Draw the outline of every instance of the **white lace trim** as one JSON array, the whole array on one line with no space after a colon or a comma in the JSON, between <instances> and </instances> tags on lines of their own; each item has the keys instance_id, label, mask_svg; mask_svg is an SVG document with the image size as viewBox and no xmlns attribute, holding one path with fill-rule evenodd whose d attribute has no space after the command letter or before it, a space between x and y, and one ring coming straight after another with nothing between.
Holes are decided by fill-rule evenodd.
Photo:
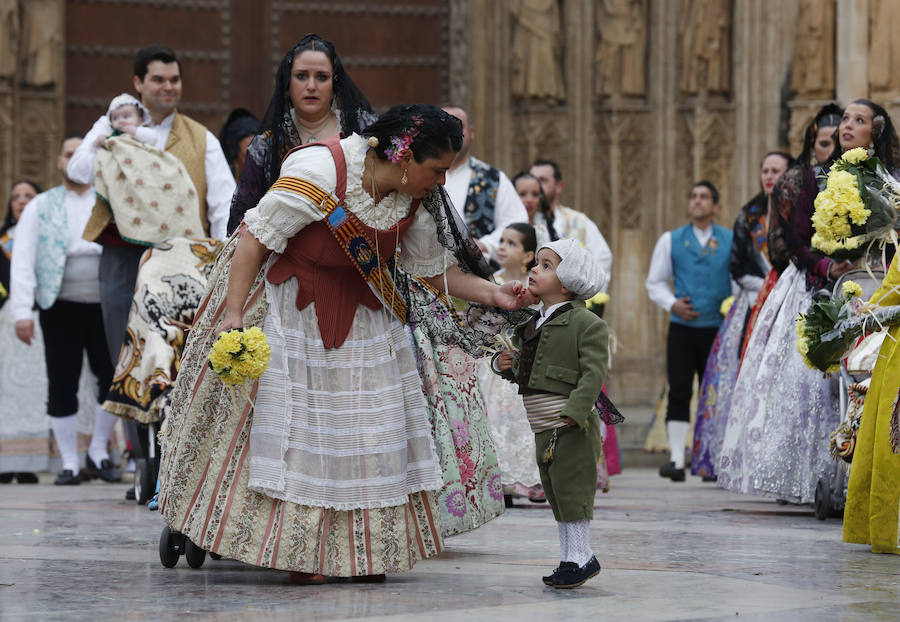
<instances>
[{"instance_id":1,"label":"white lace trim","mask_svg":"<svg viewBox=\"0 0 900 622\"><path fill-rule=\"evenodd\" d=\"M345 202L348 208L368 226L381 230L386 230L392 227L409 213L412 198L407 194L395 191L386 196L376 205L373 198L366 192L362 185L366 154L369 147L361 136L355 134L341 143L344 149L347 168L347 182Z\"/></svg>"},{"instance_id":2,"label":"white lace trim","mask_svg":"<svg viewBox=\"0 0 900 622\"><path fill-rule=\"evenodd\" d=\"M259 212L259 210L254 208L249 210L245 213L244 220L247 226L248 231L262 244L268 249L280 254L284 252L288 240L269 225L267 221Z\"/></svg>"}]
</instances>

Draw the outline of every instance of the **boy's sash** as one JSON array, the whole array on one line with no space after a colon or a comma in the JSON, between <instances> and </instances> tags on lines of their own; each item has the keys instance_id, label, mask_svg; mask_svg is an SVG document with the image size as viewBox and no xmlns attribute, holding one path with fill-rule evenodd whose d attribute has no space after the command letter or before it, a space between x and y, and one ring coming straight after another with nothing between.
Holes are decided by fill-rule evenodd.
<instances>
[{"instance_id":1,"label":"boy's sash","mask_svg":"<svg viewBox=\"0 0 900 622\"><path fill-rule=\"evenodd\" d=\"M338 198L308 180L296 177L282 176L269 189L289 192L307 199L321 214L324 222L333 236L369 287L387 309L403 324L407 324L407 307L405 299L397 287L387 266L379 260L375 246L366 234L365 227L358 217L346 209Z\"/></svg>"}]
</instances>

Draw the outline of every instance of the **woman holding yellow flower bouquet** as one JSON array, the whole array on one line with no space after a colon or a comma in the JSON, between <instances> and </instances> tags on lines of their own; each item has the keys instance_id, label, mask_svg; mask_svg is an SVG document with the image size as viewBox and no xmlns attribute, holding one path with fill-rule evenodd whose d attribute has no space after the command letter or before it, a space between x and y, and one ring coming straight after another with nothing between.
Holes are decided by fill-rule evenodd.
<instances>
[{"instance_id":1,"label":"woman holding yellow flower bouquet","mask_svg":"<svg viewBox=\"0 0 900 622\"><path fill-rule=\"evenodd\" d=\"M515 309L532 302L519 283L498 286L489 280L489 268L440 186L462 142L460 121L432 105L394 106L360 134L292 150L282 165L280 178L244 219L244 226L228 240L209 279L209 294L198 310L172 396L173 414L169 421L161 469L160 510L168 525L207 550L255 565L293 571L292 580L315 584L336 576L378 581L442 550L442 525L437 500L443 481L412 341L416 313L428 313L433 324L449 324L457 320L416 302L415 295L435 300L441 290L486 305ZM235 395L207 365L228 365L228 357L208 360L217 333L243 328L246 335L262 327L272 352L268 370ZM502 510L499 473L494 481ZM446 501L463 505L462 494ZM228 353L241 355L235 342Z\"/></svg>"},{"instance_id":2,"label":"woman holding yellow flower bouquet","mask_svg":"<svg viewBox=\"0 0 900 622\"><path fill-rule=\"evenodd\" d=\"M817 166L801 171L787 171L780 184L793 184L795 191L788 194L790 219L785 219L783 205L773 205L772 216L782 218L786 255L791 260L763 306L747 347L735 387L719 464L719 485L730 490L798 503L809 503L814 501L817 478L833 466L829 451L829 433L838 425L839 411L836 384L819 371L808 368L796 348L796 318L810 307L813 293L851 268L852 262L824 257L812 249L814 202L819 192L825 190L823 168ZM839 151L834 155L860 147L879 157L890 172L900 159L897 136L890 118L881 107L866 100L857 100L846 107L838 129ZM777 261L770 238L768 248L774 265Z\"/></svg>"}]
</instances>

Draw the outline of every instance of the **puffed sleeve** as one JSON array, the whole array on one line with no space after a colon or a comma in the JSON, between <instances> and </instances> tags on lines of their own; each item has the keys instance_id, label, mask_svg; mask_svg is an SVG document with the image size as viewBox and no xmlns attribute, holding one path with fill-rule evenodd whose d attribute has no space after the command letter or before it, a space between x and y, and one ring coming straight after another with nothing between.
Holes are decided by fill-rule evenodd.
<instances>
[{"instance_id":1,"label":"puffed sleeve","mask_svg":"<svg viewBox=\"0 0 900 622\"><path fill-rule=\"evenodd\" d=\"M399 261L401 267L408 273L424 277L432 277L442 273L448 268L456 263L456 258L439 243L435 220L426 209L420 206L413 221L402 240Z\"/></svg>"},{"instance_id":2,"label":"puffed sleeve","mask_svg":"<svg viewBox=\"0 0 900 622\"><path fill-rule=\"evenodd\" d=\"M267 248L278 253L283 252L288 240L308 224L321 220L320 212L306 197L286 190L277 189L268 191L255 207L246 212L244 219L249 231ZM281 178L290 177L308 180L328 192L333 193L336 186L336 174L335 165L328 148L316 146L297 150L286 159L281 169Z\"/></svg>"}]
</instances>

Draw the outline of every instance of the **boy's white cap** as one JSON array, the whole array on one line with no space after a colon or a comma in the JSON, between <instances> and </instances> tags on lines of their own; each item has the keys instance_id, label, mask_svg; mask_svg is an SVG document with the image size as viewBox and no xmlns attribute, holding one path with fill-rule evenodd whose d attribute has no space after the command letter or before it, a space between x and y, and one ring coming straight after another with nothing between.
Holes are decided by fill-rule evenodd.
<instances>
[{"instance_id":1,"label":"boy's white cap","mask_svg":"<svg viewBox=\"0 0 900 622\"><path fill-rule=\"evenodd\" d=\"M133 105L138 107L142 117L142 122L145 122L149 120L149 113L139 100L131 95L123 93L113 98L109 105L107 112L107 117L115 110L126 105Z\"/></svg>"},{"instance_id":2,"label":"boy's white cap","mask_svg":"<svg viewBox=\"0 0 900 622\"><path fill-rule=\"evenodd\" d=\"M563 287L573 293L578 300L589 300L607 285L609 276L606 272L594 259L590 252L586 249L576 240L572 238L564 238L539 246L538 252L544 248L551 250L561 258L561 263L557 266L556 273Z\"/></svg>"}]
</instances>

